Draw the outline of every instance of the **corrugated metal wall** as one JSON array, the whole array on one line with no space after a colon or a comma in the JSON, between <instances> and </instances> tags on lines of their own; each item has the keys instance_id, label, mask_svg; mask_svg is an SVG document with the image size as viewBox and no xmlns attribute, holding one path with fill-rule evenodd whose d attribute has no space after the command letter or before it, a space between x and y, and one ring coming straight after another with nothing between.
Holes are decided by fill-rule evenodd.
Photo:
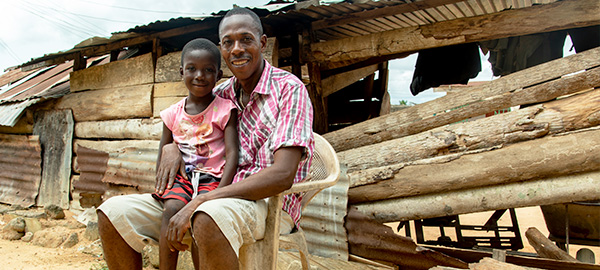
<instances>
[{"instance_id":1,"label":"corrugated metal wall","mask_svg":"<svg viewBox=\"0 0 600 270\"><path fill-rule=\"evenodd\" d=\"M42 150L38 136L18 135L10 135L0 134L0 202L10 204L17 204L26 207L34 205L36 196L37 196L41 180L41 169L42 159L41 154Z\"/></svg>"},{"instance_id":2,"label":"corrugated metal wall","mask_svg":"<svg viewBox=\"0 0 600 270\"><path fill-rule=\"evenodd\" d=\"M347 261L348 259L348 247L346 231L344 227L344 217L346 216L347 198L347 194L349 186L349 180L345 172L347 170L342 166L342 172L337 184L318 193L302 211L301 227L304 231L308 247L310 253L315 255Z\"/></svg>"}]
</instances>

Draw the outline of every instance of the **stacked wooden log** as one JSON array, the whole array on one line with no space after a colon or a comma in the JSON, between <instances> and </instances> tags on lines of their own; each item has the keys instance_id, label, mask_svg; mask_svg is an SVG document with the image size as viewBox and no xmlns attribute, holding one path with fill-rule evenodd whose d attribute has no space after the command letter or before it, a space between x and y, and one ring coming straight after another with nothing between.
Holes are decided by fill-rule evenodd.
<instances>
[{"instance_id":1,"label":"stacked wooden log","mask_svg":"<svg viewBox=\"0 0 600 270\"><path fill-rule=\"evenodd\" d=\"M379 222L403 221L501 209L600 199L600 73L600 47L520 71L479 86L467 87L462 91L323 135L337 150L341 162L347 165L350 179L349 204ZM510 112L483 118L477 116L508 108L533 103Z\"/></svg>"}]
</instances>

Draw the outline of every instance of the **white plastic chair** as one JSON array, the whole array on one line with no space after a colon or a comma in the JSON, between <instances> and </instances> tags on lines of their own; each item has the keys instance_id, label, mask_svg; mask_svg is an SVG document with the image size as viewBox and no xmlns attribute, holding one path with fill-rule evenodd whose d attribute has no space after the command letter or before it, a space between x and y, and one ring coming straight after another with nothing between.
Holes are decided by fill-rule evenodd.
<instances>
[{"instance_id":1,"label":"white plastic chair","mask_svg":"<svg viewBox=\"0 0 600 270\"><path fill-rule=\"evenodd\" d=\"M284 249L295 249L299 251L303 270L310 270L308 255L308 251L304 234L301 228L287 235L279 235L280 219L282 208L282 199L283 195L293 193L304 193L301 203L303 209L314 196L323 189L335 185L339 179L340 173L340 168L339 161L335 152L331 145L322 137L314 132L315 149L309 174L302 182L294 184L291 188L279 194L269 198L268 203L268 211L264 238L252 244L242 246L240 250L240 263L241 269L257 270L276 269L278 251L280 247Z\"/></svg>"}]
</instances>

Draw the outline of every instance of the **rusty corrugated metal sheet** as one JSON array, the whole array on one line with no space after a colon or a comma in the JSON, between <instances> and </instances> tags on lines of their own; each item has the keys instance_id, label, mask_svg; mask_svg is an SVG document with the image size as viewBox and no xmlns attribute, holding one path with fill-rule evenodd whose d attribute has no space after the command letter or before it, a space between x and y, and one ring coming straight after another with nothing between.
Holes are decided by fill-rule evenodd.
<instances>
[{"instance_id":1,"label":"rusty corrugated metal sheet","mask_svg":"<svg viewBox=\"0 0 600 270\"><path fill-rule=\"evenodd\" d=\"M155 179L155 170L157 154L157 149L151 149L127 148L119 151L108 153L80 146L77 149L77 163L81 174L79 180L74 185L75 191L93 193L103 193L107 190L108 184L114 184L134 187L141 192L150 192L154 191Z\"/></svg>"},{"instance_id":2,"label":"rusty corrugated metal sheet","mask_svg":"<svg viewBox=\"0 0 600 270\"><path fill-rule=\"evenodd\" d=\"M22 113L26 108L44 99L60 97L69 93L70 89L69 84L69 75L72 70L73 64L73 60L56 66L39 69L11 85L8 85L0 89L0 125L9 126L14 126ZM88 59L88 65L93 65L107 63L109 58L105 57L95 57Z\"/></svg>"},{"instance_id":3,"label":"rusty corrugated metal sheet","mask_svg":"<svg viewBox=\"0 0 600 270\"><path fill-rule=\"evenodd\" d=\"M358 211L355 207L351 207L346 218L346 222L345 226L348 232L349 252L360 257L381 261L390 262L400 266L400 269L429 269L435 266L449 266L464 269L468 268L467 263L439 252L416 245L411 239L394 233L392 228L377 222L373 219Z\"/></svg>"},{"instance_id":4,"label":"rusty corrugated metal sheet","mask_svg":"<svg viewBox=\"0 0 600 270\"><path fill-rule=\"evenodd\" d=\"M41 154L42 150L38 136L16 135L10 135L0 134L0 202L10 204L17 204L26 207L34 205L36 196L37 196L41 180L41 169L42 159Z\"/></svg>"},{"instance_id":5,"label":"rusty corrugated metal sheet","mask_svg":"<svg viewBox=\"0 0 600 270\"><path fill-rule=\"evenodd\" d=\"M347 201L348 197L349 179L345 173L346 169L342 169L342 173L336 185L323 190L314 196L307 206L302 211L302 217L300 225L304 231L308 247L310 253L315 255L347 261L348 259L348 246L346 232L344 225L344 218L346 215Z\"/></svg>"},{"instance_id":6,"label":"rusty corrugated metal sheet","mask_svg":"<svg viewBox=\"0 0 600 270\"><path fill-rule=\"evenodd\" d=\"M6 86L18 81L22 79L32 73L36 71L37 70L21 71L23 70L17 68L9 71L3 74L1 74L0 79L0 87Z\"/></svg>"}]
</instances>

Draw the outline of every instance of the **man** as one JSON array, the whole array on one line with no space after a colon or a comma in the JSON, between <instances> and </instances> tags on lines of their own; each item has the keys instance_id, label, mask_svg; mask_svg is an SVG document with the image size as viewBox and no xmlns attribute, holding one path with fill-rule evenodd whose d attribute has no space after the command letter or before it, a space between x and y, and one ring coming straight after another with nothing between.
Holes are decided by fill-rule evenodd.
<instances>
[{"instance_id":1,"label":"man","mask_svg":"<svg viewBox=\"0 0 600 270\"><path fill-rule=\"evenodd\" d=\"M171 249L183 250L188 247L185 234L191 228L193 238L192 251L195 265L204 269L238 269L239 248L264 236L264 225L267 211L265 199L286 190L294 183L300 181L307 175L313 150L312 123L312 108L306 89L300 80L291 74L271 66L261 57L267 42L257 15L246 9L235 8L226 14L219 26L219 34L223 58L235 77L215 89L216 95L233 100L240 109L238 129L240 140L240 158L238 170L232 184L198 196L197 203L185 205L170 221L167 236ZM113 197L99 207L98 216L100 233L103 245L105 258L110 269L141 269L141 250L146 243L155 243L159 233L163 206L144 194ZM182 170L180 153L173 144L164 146L157 177L162 189L171 182L176 173ZM282 233L290 232L298 223L300 216L300 198L294 194L284 198L281 228Z\"/></svg>"}]
</instances>

